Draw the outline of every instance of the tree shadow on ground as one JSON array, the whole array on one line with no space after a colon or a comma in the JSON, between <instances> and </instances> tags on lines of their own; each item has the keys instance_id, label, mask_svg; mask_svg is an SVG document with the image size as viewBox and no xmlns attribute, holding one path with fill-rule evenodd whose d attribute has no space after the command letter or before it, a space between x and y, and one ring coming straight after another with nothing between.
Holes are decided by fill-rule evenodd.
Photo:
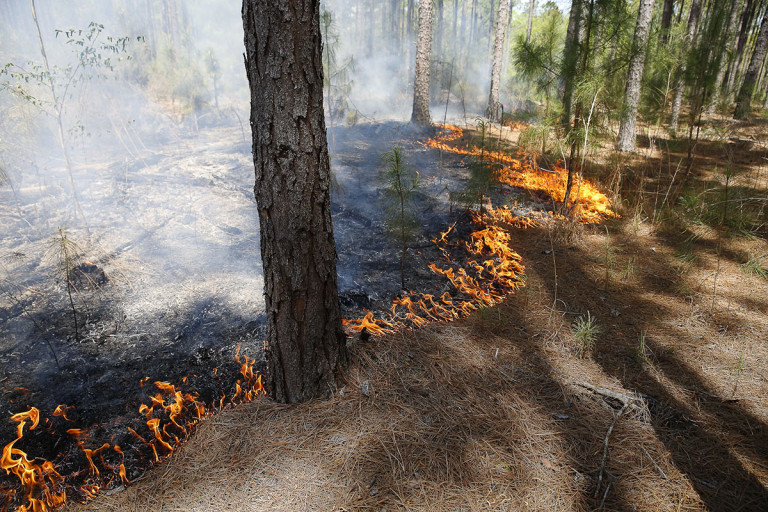
<instances>
[{"instance_id":1,"label":"tree shadow on ground","mask_svg":"<svg viewBox=\"0 0 768 512\"><path fill-rule=\"evenodd\" d=\"M701 371L693 367L682 352L676 352L667 342L689 345L697 342L685 338L690 334L677 320L686 303L668 285L677 279L661 257L656 266L639 275L637 284L608 289L599 281L602 271L597 271L599 255L586 253L585 249L559 244L554 248L558 268L556 278L552 268L552 256L543 256L542 252L550 249L546 232L540 228L517 233L511 245L520 248L529 273L529 281L534 280L551 300L554 295L572 311L583 314L589 311L604 328L594 351L594 360L606 375L620 383L623 388L650 396L648 407L656 436L665 445L678 469L684 474L709 510L765 510L768 502L764 470L768 457L768 432L765 422L754 415L743 402L724 398ZM648 250L637 238L623 237L620 243L626 255ZM633 357L641 333L650 333L644 339L646 349L656 355L655 361L647 362L641 357ZM709 340L700 340L699 345L709 344ZM665 276L665 281L654 276Z\"/></svg>"}]
</instances>

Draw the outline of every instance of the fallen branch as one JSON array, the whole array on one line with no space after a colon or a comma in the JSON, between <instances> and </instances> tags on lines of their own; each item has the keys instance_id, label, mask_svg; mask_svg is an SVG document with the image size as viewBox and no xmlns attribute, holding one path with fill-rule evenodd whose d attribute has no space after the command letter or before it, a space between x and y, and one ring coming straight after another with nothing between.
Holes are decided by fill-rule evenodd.
<instances>
[{"instance_id":1,"label":"fallen branch","mask_svg":"<svg viewBox=\"0 0 768 512\"><path fill-rule=\"evenodd\" d=\"M627 408L630 402L626 402L615 416L610 426L609 427L604 439L601 465L599 471L597 484L593 498L597 499L598 497L602 482L608 452L609 438L619 418ZM610 486L610 482L603 497L603 504Z\"/></svg>"}]
</instances>

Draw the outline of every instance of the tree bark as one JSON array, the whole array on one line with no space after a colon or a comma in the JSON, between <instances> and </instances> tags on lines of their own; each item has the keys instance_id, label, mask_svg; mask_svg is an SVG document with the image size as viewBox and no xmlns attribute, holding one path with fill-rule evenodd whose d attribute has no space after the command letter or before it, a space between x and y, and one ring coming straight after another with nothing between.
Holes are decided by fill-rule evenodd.
<instances>
[{"instance_id":1,"label":"tree bark","mask_svg":"<svg viewBox=\"0 0 768 512\"><path fill-rule=\"evenodd\" d=\"M732 0L731 7L729 13L729 20L726 28L727 32L725 40L726 41L725 54L725 58L729 60L728 65L721 63L715 82L711 99L706 111L710 115L714 114L718 101L723 95L723 85L725 81L726 73L727 69L730 69L730 63L733 62L735 56L733 52L735 51L737 25L739 20L739 7L743 0Z\"/></svg>"},{"instance_id":2,"label":"tree bark","mask_svg":"<svg viewBox=\"0 0 768 512\"><path fill-rule=\"evenodd\" d=\"M751 111L751 99L755 89L759 72L764 62L768 48L768 7L763 15L763 17L754 50L737 99L736 107L734 113L734 119L742 120L747 118Z\"/></svg>"},{"instance_id":3,"label":"tree bark","mask_svg":"<svg viewBox=\"0 0 768 512\"><path fill-rule=\"evenodd\" d=\"M679 66L678 74L675 81L674 88L675 94L672 107L672 115L670 125L671 132L676 132L678 127L680 110L682 105L683 90L685 86L684 79L686 68L686 64L683 58ZM701 0L692 0L688 19L686 37L682 43L682 48L686 51L690 48L695 38L699 17L701 10Z\"/></svg>"},{"instance_id":4,"label":"tree bark","mask_svg":"<svg viewBox=\"0 0 768 512\"><path fill-rule=\"evenodd\" d=\"M348 364L345 336L342 327L337 287L336 254L330 210L330 173L323 105L323 79L319 11L320 0L244 0L242 10L245 38L245 65L250 86L255 174L254 192L258 204L268 335L267 360L268 365L267 390L275 401L293 403L330 395Z\"/></svg>"},{"instance_id":5,"label":"tree bark","mask_svg":"<svg viewBox=\"0 0 768 512\"><path fill-rule=\"evenodd\" d=\"M655 0L641 0L638 13L631 56L627 76L623 109L618 139L617 149L622 152L635 151L635 131L638 105L640 97L642 79Z\"/></svg>"},{"instance_id":6,"label":"tree bark","mask_svg":"<svg viewBox=\"0 0 768 512\"><path fill-rule=\"evenodd\" d=\"M664 0L663 11L662 9L661 25L660 38L661 42L665 44L668 43L670 30L674 7L675 0Z\"/></svg>"},{"instance_id":7,"label":"tree bark","mask_svg":"<svg viewBox=\"0 0 768 512\"><path fill-rule=\"evenodd\" d=\"M432 0L419 0L419 18L416 55L413 106L411 122L415 124L424 126L431 125L431 119L429 109L430 63L432 28Z\"/></svg>"},{"instance_id":8,"label":"tree bark","mask_svg":"<svg viewBox=\"0 0 768 512\"><path fill-rule=\"evenodd\" d=\"M733 66L729 68L729 79L727 85L727 89L732 92L738 88L739 79L748 50L750 35L754 31L753 23L756 17L755 15L759 7L760 0L746 0L743 10L740 23L739 34L736 45L736 55L733 62Z\"/></svg>"},{"instance_id":9,"label":"tree bark","mask_svg":"<svg viewBox=\"0 0 768 512\"><path fill-rule=\"evenodd\" d=\"M572 0L563 56L562 73L563 118L562 123L566 129L570 127L570 123L572 112L573 90L578 64L579 49L581 41L581 29L583 18L583 6L584 0Z\"/></svg>"},{"instance_id":10,"label":"tree bark","mask_svg":"<svg viewBox=\"0 0 768 512\"><path fill-rule=\"evenodd\" d=\"M526 43L530 42L532 31L532 26L534 15L536 4L536 0L529 0L528 15L527 27L526 38Z\"/></svg>"},{"instance_id":11,"label":"tree bark","mask_svg":"<svg viewBox=\"0 0 768 512\"><path fill-rule=\"evenodd\" d=\"M508 0L500 0L498 8L498 14L496 18L496 24L494 50L488 107L488 116L491 122L500 122L500 109L499 94L500 88L501 70L503 62L503 53L507 22L508 8L509 7Z\"/></svg>"}]
</instances>

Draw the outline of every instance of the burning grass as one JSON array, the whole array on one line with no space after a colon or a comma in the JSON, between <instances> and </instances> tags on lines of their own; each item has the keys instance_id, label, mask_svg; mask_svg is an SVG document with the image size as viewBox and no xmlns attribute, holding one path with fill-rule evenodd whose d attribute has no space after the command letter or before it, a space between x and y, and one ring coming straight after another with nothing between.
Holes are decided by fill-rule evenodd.
<instances>
[{"instance_id":1,"label":"burning grass","mask_svg":"<svg viewBox=\"0 0 768 512\"><path fill-rule=\"evenodd\" d=\"M259 375L253 369L254 361L244 356L242 363L238 352L241 376L231 393L205 405L196 393L182 391L182 384L154 381L155 393L137 409L144 422L140 429L126 428L134 444L129 447L111 442L94 443L89 429L77 428L73 407L61 404L50 414L55 423L34 408L11 417L17 424L17 437L3 449L0 468L17 478L13 485L0 489L0 511L43 512L65 503L69 494L83 501L95 497L100 490L129 484L125 449L135 452L146 468L163 460L185 443L202 420L235 404L250 402L264 392ZM431 475L441 473L450 485L494 481L507 487L527 472L515 461L521 453L504 447L505 433L496 430L499 424L513 422L520 425L520 415L534 414L518 404L498 402L498 411L483 401L489 396L499 398L495 388L476 382L470 386L452 380L447 385L464 389L466 400L449 399L474 414L472 424L452 405L434 410L428 418L408 412L394 424L395 418L383 415L377 428L394 429L392 439L356 438L370 447L372 457L397 462L396 479L373 475L408 503L418 503L414 490L436 492ZM349 334L386 335L401 329L466 318L471 312L499 304L522 284L523 260L510 246L511 229L534 227L554 216L550 211L520 217L507 207L489 208L471 214L471 230L458 233L455 224L433 240L443 257L428 267L449 282L454 291L436 295L411 291L394 299L388 313L377 318L371 311L359 319L343 321ZM520 188L554 203L563 201L567 170L557 167L552 172L538 168L533 157L514 158L504 153L451 145L462 136L462 130L448 125L443 135L424 143L428 146L501 164L493 179L508 186ZM86 466L62 476L56 468L69 454L63 453L54 461L33 458L19 447L42 422L50 435L57 436L64 427L86 461ZM572 211L582 223L593 223L615 215L606 197L587 181L577 177ZM572 502L575 491L573 482L550 476L548 464L537 478L549 481L564 502ZM555 456L564 452L544 411L540 411L539 419L552 442L537 445L536 450ZM383 394L391 405L410 402L413 397L385 391L393 385L390 377L381 376ZM449 486L445 491L445 500L460 502L462 493ZM406 391L421 396L440 396L436 391L420 392L417 384ZM445 366L436 380L451 375L452 369ZM424 439L443 439L439 447ZM523 431L514 436L534 440ZM358 434L344 431L345 440ZM454 451L465 454L454 460ZM342 466L353 459L350 453ZM413 466L418 459L422 467ZM434 357L423 352L425 359Z\"/></svg>"},{"instance_id":2,"label":"burning grass","mask_svg":"<svg viewBox=\"0 0 768 512\"><path fill-rule=\"evenodd\" d=\"M510 237L508 229L533 227L559 216L551 212L535 212L528 216L518 216L506 207L491 207L479 212L471 212L474 229L468 236L468 241L456 239L454 230L455 224L433 241L444 256L444 264L431 263L429 267L434 273L442 275L450 281L455 291L453 295L447 291L437 298L433 295L414 292L394 299L389 316L377 318L370 311L361 319L343 321L347 332L380 335L390 333L402 327L419 327L434 321L449 321L464 317L477 309L496 305L522 284L520 277L524 271L520 256L510 246ZM493 177L496 182L512 187L516 187L547 198L554 203L563 202L568 172L559 166L552 171L539 168L535 163L535 156L519 152L517 159L502 151L490 151L475 146L462 148L453 144L463 136L463 130L457 126L445 125L441 134L424 142L425 146L501 164ZM592 184L577 175L574 186L575 196L571 207L574 217L583 224L592 224L616 216L607 197Z\"/></svg>"},{"instance_id":3,"label":"burning grass","mask_svg":"<svg viewBox=\"0 0 768 512\"><path fill-rule=\"evenodd\" d=\"M11 420L17 423L17 438L3 448L0 468L17 477L15 486L0 489L0 512L15 510L19 512L43 512L51 510L67 501L67 490L75 486L79 499L92 499L102 489L129 484L125 463L125 454L119 445L106 442L95 448L88 447L89 429L69 428L65 431L75 442L87 460L87 469L63 476L57 471L54 462L37 458L30 459L28 453L15 446L25 438L25 428L29 422L28 433L36 429L41 423L40 411L32 406L28 411L12 415ZM130 427L125 427L138 443L132 450L152 453L147 465L158 463L175 451L180 445L188 440L200 421L225 408L251 401L264 393L261 376L253 370L254 360L239 356L239 346L235 361L240 364L241 379L237 380L234 393L230 396L224 394L217 403L206 407L195 393L184 393L171 383L158 381L154 382L157 391L146 404L141 404L137 411L146 418L147 433L143 435ZM74 407L61 404L52 413L52 417L59 417L68 423L76 423L66 415ZM49 418L44 418L47 434L54 437L60 434Z\"/></svg>"}]
</instances>

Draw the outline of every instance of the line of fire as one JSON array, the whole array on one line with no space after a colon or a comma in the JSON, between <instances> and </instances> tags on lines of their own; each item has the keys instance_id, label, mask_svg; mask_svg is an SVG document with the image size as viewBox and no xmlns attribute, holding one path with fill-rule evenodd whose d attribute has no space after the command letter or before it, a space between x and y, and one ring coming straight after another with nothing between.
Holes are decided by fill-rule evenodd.
<instances>
[{"instance_id":1,"label":"line of fire","mask_svg":"<svg viewBox=\"0 0 768 512\"><path fill-rule=\"evenodd\" d=\"M197 375L186 377L177 383L143 380L139 383L148 398L136 409L137 428L116 421L87 428L79 424L75 406L62 403L52 411L41 411L34 407L9 417L16 425L15 439L3 447L0 463L0 511L39 512L50 510L72 499L86 502L101 491L127 485L135 478L176 451L192 434L199 423L217 412L251 401L264 394L261 377L254 367L255 360L241 355L239 345L234 360L238 372L233 385L214 400L206 402L193 389ZM429 271L449 282L453 290L439 295L416 291L404 292L392 300L388 311L366 311L358 318L342 321L350 339L365 339L436 322L448 322L468 315L474 311L497 304L523 284L523 261L510 245L510 232L551 221L558 216L565 194L568 171L560 166L545 170L536 165L536 155L519 153L514 157L502 151L489 151L472 143L462 144L464 131L456 125L439 126L439 135L422 142L424 147L453 154L469 159L480 159L493 165L493 181L500 186L522 190L542 200L539 208L518 215L513 205L494 207L488 198L482 198L483 206L469 212L431 240L441 258L428 264ZM607 197L588 181L576 176L568 210L572 218L581 223L597 223L615 214Z\"/></svg>"}]
</instances>

